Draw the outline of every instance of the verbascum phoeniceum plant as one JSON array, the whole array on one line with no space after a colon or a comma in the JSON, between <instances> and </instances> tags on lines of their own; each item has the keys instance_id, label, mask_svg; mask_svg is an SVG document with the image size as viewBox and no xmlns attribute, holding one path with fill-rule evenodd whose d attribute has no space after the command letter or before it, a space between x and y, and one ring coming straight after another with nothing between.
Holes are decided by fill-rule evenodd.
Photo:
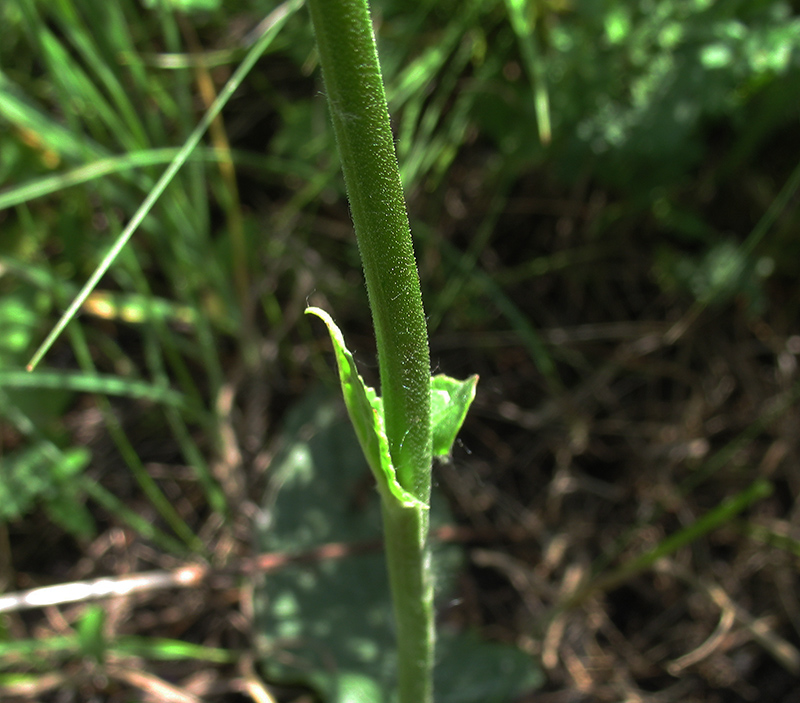
<instances>
[{"instance_id":1,"label":"verbascum phoeniceum plant","mask_svg":"<svg viewBox=\"0 0 800 703\"><path fill-rule=\"evenodd\" d=\"M381 500L386 557L396 625L399 703L425 703L433 700L434 627L433 584L428 537L432 458L448 455L476 392L477 375L461 382L443 375L431 376L427 331L419 280L389 116L367 0L308 0L322 71L363 268L375 332L380 374L381 395L363 383L341 332L328 313L315 307L306 310L326 323L333 344L346 408L377 485Z\"/></svg>"}]
</instances>

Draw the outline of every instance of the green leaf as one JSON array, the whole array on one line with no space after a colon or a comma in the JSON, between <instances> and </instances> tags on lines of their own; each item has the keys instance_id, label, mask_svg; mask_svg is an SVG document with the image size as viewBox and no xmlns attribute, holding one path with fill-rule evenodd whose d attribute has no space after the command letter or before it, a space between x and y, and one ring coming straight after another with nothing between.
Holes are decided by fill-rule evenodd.
<instances>
[{"instance_id":1,"label":"green leaf","mask_svg":"<svg viewBox=\"0 0 800 703\"><path fill-rule=\"evenodd\" d=\"M3 469L0 481L0 522L15 520L28 511L37 497L52 490L52 480L49 473L51 463L45 453L43 446L34 444L34 446L10 452L3 457Z\"/></svg>"},{"instance_id":2,"label":"green leaf","mask_svg":"<svg viewBox=\"0 0 800 703\"><path fill-rule=\"evenodd\" d=\"M74 478L83 471L89 463L91 456L86 448L74 448L54 456L43 441L30 446L11 452L3 457L0 473L0 522L15 520L30 510L36 500L44 500L49 504L63 501L67 495L73 498L78 485ZM71 499L68 502L71 508L74 504Z\"/></svg>"},{"instance_id":3,"label":"green leaf","mask_svg":"<svg viewBox=\"0 0 800 703\"><path fill-rule=\"evenodd\" d=\"M366 385L359 374L352 355L347 348L342 333L328 313L316 307L310 307L305 312L319 317L327 326L334 348L344 400L359 443L377 482L379 491L384 500L390 500L404 507L426 507L399 484L394 466L392 465L385 428L382 402L374 389Z\"/></svg>"},{"instance_id":4,"label":"green leaf","mask_svg":"<svg viewBox=\"0 0 800 703\"><path fill-rule=\"evenodd\" d=\"M124 378L119 376L57 370L58 369L40 369L33 373L19 369L0 370L0 387L6 389L21 390L35 389L95 393L140 398L175 406L181 406L182 398L179 393L168 388L133 379Z\"/></svg>"},{"instance_id":5,"label":"green leaf","mask_svg":"<svg viewBox=\"0 0 800 703\"><path fill-rule=\"evenodd\" d=\"M530 655L511 645L481 640L475 632L466 632L455 634L447 634L439 639L435 683L436 703L506 703L519 700L534 700L534 696L520 698L522 694L531 692L541 687L545 681L543 671Z\"/></svg>"},{"instance_id":6,"label":"green leaf","mask_svg":"<svg viewBox=\"0 0 800 703\"><path fill-rule=\"evenodd\" d=\"M213 663L235 663L240 657L239 653L221 648L209 647L175 639L132 636L116 637L109 647L110 651L119 656L137 657L165 661L195 660Z\"/></svg>"},{"instance_id":7,"label":"green leaf","mask_svg":"<svg viewBox=\"0 0 800 703\"><path fill-rule=\"evenodd\" d=\"M431 419L433 439L433 455L439 457L449 456L452 446L461 427L471 404L475 397L478 376L474 375L463 382L444 375L438 375L431 378Z\"/></svg>"},{"instance_id":8,"label":"green leaf","mask_svg":"<svg viewBox=\"0 0 800 703\"><path fill-rule=\"evenodd\" d=\"M78 642L83 655L99 662L103 661L106 650L106 641L104 633L105 617L105 609L98 605L92 605L85 611L77 626Z\"/></svg>"},{"instance_id":9,"label":"green leaf","mask_svg":"<svg viewBox=\"0 0 800 703\"><path fill-rule=\"evenodd\" d=\"M395 632L384 553L358 548L379 537L381 530L380 505L369 485L364 485L368 470L355 437L334 397L315 391L288 412L282 436L282 448L272 463L274 484L261 508L268 520L259 521L255 535L259 552L300 555L325 544L352 545L351 553L338 559L320 555L317 559L288 564L257 580L254 596L258 654L263 673L270 681L310 685L325 703L390 703L393 699L390 693L396 674ZM438 639L435 676L437 703L510 703L541 684L544 676L533 658L513 646L483 641L476 634L447 632ZM465 561L463 546L439 542L432 545L436 600L444 603L453 596ZM453 523L446 501L434 486L432 491L431 522L434 528Z\"/></svg>"},{"instance_id":10,"label":"green leaf","mask_svg":"<svg viewBox=\"0 0 800 703\"><path fill-rule=\"evenodd\" d=\"M80 484L75 483L63 486L63 492L54 499L44 501L43 506L49 518L54 522L62 527L69 533L80 538L90 539L96 535L96 527L93 517L84 503L85 499Z\"/></svg>"},{"instance_id":11,"label":"green leaf","mask_svg":"<svg viewBox=\"0 0 800 703\"><path fill-rule=\"evenodd\" d=\"M30 294L16 292L11 294L7 294L0 302L0 329L2 333L0 337L0 368L12 364L25 353L40 321L37 312L29 301Z\"/></svg>"},{"instance_id":12,"label":"green leaf","mask_svg":"<svg viewBox=\"0 0 800 703\"><path fill-rule=\"evenodd\" d=\"M389 703L388 694L396 675L394 629L385 559L378 548L341 559L321 559L313 564L292 564L269 574L257 585L254 597L259 649L265 674L272 681L310 683L327 703ZM275 458L272 469L277 493L270 493L262 509L269 517L255 533L260 552L301 553L328 543L357 544L381 538L381 500L375 497L361 447L336 398L316 391L287 413L281 451ZM434 562L439 569L452 569L442 585L451 589L459 558L452 545L443 545ZM367 699L354 691L371 687L357 679L367 676L384 694ZM434 521L441 516L441 504L434 507Z\"/></svg>"}]
</instances>

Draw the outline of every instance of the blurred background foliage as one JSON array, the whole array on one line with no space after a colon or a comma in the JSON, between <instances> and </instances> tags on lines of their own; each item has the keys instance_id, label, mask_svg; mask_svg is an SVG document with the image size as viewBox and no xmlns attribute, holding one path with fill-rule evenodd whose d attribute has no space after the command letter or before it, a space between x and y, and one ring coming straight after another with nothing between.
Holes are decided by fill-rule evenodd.
<instances>
[{"instance_id":1,"label":"blurred background foliage","mask_svg":"<svg viewBox=\"0 0 800 703\"><path fill-rule=\"evenodd\" d=\"M45 554L66 544L74 555L118 523L165 554L215 559L215 545L248 542L241 505L259 501L283 415L313 384L315 374L331 383L332 373L301 314L308 300L333 311L356 345L369 382L375 377L366 300L306 11L294 12L253 71L37 372L27 378L22 370L34 349L92 271L258 35L260 22L277 4L258 0L158 0L99 3L88 0L8 0L0 4L0 521L9 570L0 587L11 588L14 572L43 572L32 535L47 532ZM436 364L453 376L483 376L474 423L465 430L485 482L510 480L525 497L534 456L550 468L564 445L578 457L602 434L592 414L612 411L583 406L593 370L626 366L599 331L589 347L571 347L589 324L632 323L645 341L654 328L672 344L696 321L727 320L720 339L761 343L778 361L759 372L764 397L789 385L796 353L799 149L800 21L795 4L781 0L376 0L371 4L419 259ZM681 422L693 390L681 380L717 354L692 348L677 361L664 351L664 379L634 364L617 392L635 403L642 386L658 403L652 422ZM760 400L737 404L753 412L729 421L708 446L715 449L759 421ZM720 475L715 502L748 484L735 470ZM532 433L557 424L544 449L529 450ZM618 467L600 475L630 487L632 474ZM526 438L511 438L510 420ZM675 476L698 469L690 460ZM593 462L611 465L599 449Z\"/></svg>"}]
</instances>

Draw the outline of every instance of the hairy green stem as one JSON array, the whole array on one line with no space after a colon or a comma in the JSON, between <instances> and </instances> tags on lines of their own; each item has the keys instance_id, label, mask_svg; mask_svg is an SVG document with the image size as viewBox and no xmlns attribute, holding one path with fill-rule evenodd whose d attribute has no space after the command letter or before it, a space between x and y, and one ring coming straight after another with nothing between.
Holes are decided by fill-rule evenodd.
<instances>
[{"instance_id":1,"label":"hairy green stem","mask_svg":"<svg viewBox=\"0 0 800 703\"><path fill-rule=\"evenodd\" d=\"M429 550L427 546L428 520L428 510L401 508L384 503L382 512L384 531L384 543L396 625L398 673L398 703L431 703L433 699L433 683L432 679L435 642L433 596L433 585Z\"/></svg>"},{"instance_id":2,"label":"hairy green stem","mask_svg":"<svg viewBox=\"0 0 800 703\"><path fill-rule=\"evenodd\" d=\"M381 73L366 0L308 0L359 248L362 260L377 343L386 434L391 458L399 484L425 507L408 508L384 499L383 514L386 551L398 638L398 687L400 703L431 703L434 636L430 555L427 544L431 465L432 461L430 367L426 325L418 275Z\"/></svg>"},{"instance_id":3,"label":"hairy green stem","mask_svg":"<svg viewBox=\"0 0 800 703\"><path fill-rule=\"evenodd\" d=\"M429 500L431 455L430 422L430 368L426 326L418 276L383 84L366 0L310 0L308 4L316 35L328 99L339 150L371 307L379 359L381 387L390 452L401 485L426 504Z\"/></svg>"}]
</instances>

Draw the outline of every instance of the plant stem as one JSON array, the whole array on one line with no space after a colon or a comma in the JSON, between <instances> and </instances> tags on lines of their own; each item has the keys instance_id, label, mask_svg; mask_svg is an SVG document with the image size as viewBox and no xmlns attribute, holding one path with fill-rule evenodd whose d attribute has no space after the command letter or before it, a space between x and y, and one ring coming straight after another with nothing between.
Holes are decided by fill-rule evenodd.
<instances>
[{"instance_id":1,"label":"plant stem","mask_svg":"<svg viewBox=\"0 0 800 703\"><path fill-rule=\"evenodd\" d=\"M430 367L426 325L420 287L381 73L366 0L308 0L361 258L375 330L386 431L391 459L399 484L425 507L409 508L383 500L384 537L398 638L398 690L400 703L431 703L434 636L430 557L427 540L432 454L430 415Z\"/></svg>"},{"instance_id":2,"label":"plant stem","mask_svg":"<svg viewBox=\"0 0 800 703\"><path fill-rule=\"evenodd\" d=\"M325 84L366 281L376 338L380 369L381 388L390 453L401 485L427 505L429 499L431 459L430 418L430 368L426 326L418 276L382 79L366 0L310 0L308 4L317 40Z\"/></svg>"},{"instance_id":3,"label":"plant stem","mask_svg":"<svg viewBox=\"0 0 800 703\"><path fill-rule=\"evenodd\" d=\"M431 571L430 553L427 542L428 530L428 510L399 508L384 502L382 512L384 531L384 542L396 628L398 672L398 703L431 703L433 699L433 684L432 680L435 642L433 596L433 583Z\"/></svg>"}]
</instances>

